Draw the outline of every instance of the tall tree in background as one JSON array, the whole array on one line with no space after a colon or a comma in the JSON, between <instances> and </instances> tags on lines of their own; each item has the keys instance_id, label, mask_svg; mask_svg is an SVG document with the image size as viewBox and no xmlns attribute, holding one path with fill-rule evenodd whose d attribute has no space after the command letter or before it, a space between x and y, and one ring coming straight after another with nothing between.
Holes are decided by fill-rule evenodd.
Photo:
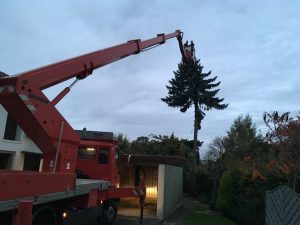
<instances>
[{"instance_id":1,"label":"tall tree in background","mask_svg":"<svg viewBox=\"0 0 300 225\"><path fill-rule=\"evenodd\" d=\"M254 160L256 153L256 148L260 140L262 141L262 137L257 131L256 126L253 121L249 114L244 117L242 115L235 119L229 131L227 131L227 136L223 138L223 144L225 148L225 160L227 165L231 168L235 167L240 168L243 163L244 158L251 156Z\"/></svg>"},{"instance_id":2,"label":"tall tree in background","mask_svg":"<svg viewBox=\"0 0 300 225\"><path fill-rule=\"evenodd\" d=\"M167 97L160 99L171 107L176 107L180 108L180 111L184 113L191 107L194 106L194 128L193 151L192 178L194 178L195 172L196 160L197 152L199 151L198 146L198 131L201 127L201 122L205 115L204 111L208 111L212 109L216 109L221 110L227 108L228 104L223 103L223 98L221 99L216 96L220 89L215 89L219 86L220 82L215 83L217 76L210 78L211 72L205 73L202 71L204 66L201 66L200 61L195 58L189 59L184 62L182 61L178 66L178 70L174 72L175 77L169 80L170 86L166 86L168 90L168 95Z\"/></svg>"}]
</instances>

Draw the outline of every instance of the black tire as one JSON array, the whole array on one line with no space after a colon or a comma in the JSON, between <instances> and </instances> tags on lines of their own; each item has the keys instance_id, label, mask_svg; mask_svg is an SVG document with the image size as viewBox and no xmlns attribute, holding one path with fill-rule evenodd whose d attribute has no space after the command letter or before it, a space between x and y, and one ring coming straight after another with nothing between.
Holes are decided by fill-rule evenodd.
<instances>
[{"instance_id":1,"label":"black tire","mask_svg":"<svg viewBox=\"0 0 300 225\"><path fill-rule=\"evenodd\" d=\"M97 223L100 225L108 225L113 224L114 221L117 215L117 206L115 201L111 200L106 202L105 202L103 207L103 211L102 215L97 218Z\"/></svg>"},{"instance_id":2,"label":"black tire","mask_svg":"<svg viewBox=\"0 0 300 225\"><path fill-rule=\"evenodd\" d=\"M38 209L33 213L32 224L33 225L55 225L57 224L57 220L55 210L54 212L53 208L46 206L44 206Z\"/></svg>"}]
</instances>

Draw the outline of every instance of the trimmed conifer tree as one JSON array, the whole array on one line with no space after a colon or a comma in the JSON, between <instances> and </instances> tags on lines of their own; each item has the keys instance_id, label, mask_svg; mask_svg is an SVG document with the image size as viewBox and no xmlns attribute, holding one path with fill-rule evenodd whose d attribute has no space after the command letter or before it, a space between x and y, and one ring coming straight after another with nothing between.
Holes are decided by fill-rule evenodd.
<instances>
[{"instance_id":1,"label":"trimmed conifer tree","mask_svg":"<svg viewBox=\"0 0 300 225\"><path fill-rule=\"evenodd\" d=\"M220 90L216 88L220 85L220 82L216 82L217 76L210 78L211 72L205 73L203 71L203 66L201 66L200 61L195 58L184 61L178 64L178 70L174 71L175 77L168 81L170 85L166 86L168 90L168 94L165 98L161 98L162 101L166 103L171 107L176 107L180 108L180 111L184 113L190 108L194 105L194 127L193 150L192 178L194 178L197 159L197 154L199 158L200 157L198 145L198 132L201 128L201 122L205 115L204 111L208 111L213 109L222 110L227 108L228 104L223 103L224 99L216 97L219 91Z\"/></svg>"}]
</instances>

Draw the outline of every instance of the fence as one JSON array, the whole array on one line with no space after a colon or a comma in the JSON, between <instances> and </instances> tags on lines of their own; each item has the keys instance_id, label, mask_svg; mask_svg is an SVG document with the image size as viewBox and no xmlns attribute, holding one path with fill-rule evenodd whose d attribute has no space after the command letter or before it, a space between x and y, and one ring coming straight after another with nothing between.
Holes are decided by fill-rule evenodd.
<instances>
[{"instance_id":1,"label":"fence","mask_svg":"<svg viewBox=\"0 0 300 225\"><path fill-rule=\"evenodd\" d=\"M266 197L266 225L300 225L300 195L295 192L290 188L285 186L281 186L271 191L268 191Z\"/></svg>"}]
</instances>

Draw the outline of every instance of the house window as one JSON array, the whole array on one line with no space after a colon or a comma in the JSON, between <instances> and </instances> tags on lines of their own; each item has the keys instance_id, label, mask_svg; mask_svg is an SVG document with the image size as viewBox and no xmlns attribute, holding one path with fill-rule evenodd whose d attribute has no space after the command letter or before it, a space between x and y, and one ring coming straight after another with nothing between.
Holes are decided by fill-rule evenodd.
<instances>
[{"instance_id":1,"label":"house window","mask_svg":"<svg viewBox=\"0 0 300 225\"><path fill-rule=\"evenodd\" d=\"M10 115L11 114L7 114L6 126L5 127L4 138L5 140L20 141L21 135L21 130L20 128L15 121Z\"/></svg>"},{"instance_id":2,"label":"house window","mask_svg":"<svg viewBox=\"0 0 300 225\"><path fill-rule=\"evenodd\" d=\"M98 156L98 163L101 164L107 164L108 162L108 150L107 148L103 148L101 149L100 150Z\"/></svg>"},{"instance_id":3,"label":"house window","mask_svg":"<svg viewBox=\"0 0 300 225\"><path fill-rule=\"evenodd\" d=\"M10 169L12 159L12 155L8 153L0 153L0 169Z\"/></svg>"},{"instance_id":4,"label":"house window","mask_svg":"<svg viewBox=\"0 0 300 225\"><path fill-rule=\"evenodd\" d=\"M40 163L42 154L41 156L41 154L29 153L23 153L25 154L24 157L24 161L23 170L26 171L39 171Z\"/></svg>"}]
</instances>

